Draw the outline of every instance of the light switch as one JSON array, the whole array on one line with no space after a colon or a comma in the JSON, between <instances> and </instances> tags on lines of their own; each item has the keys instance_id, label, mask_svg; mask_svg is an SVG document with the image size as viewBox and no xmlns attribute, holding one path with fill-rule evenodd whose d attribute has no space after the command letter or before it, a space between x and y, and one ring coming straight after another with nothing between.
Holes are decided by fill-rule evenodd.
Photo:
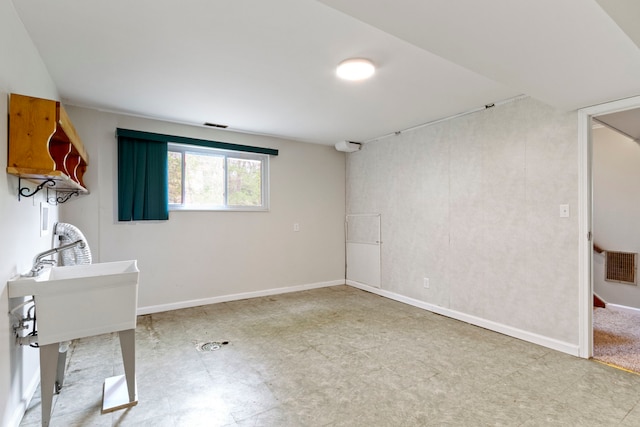
<instances>
[{"instance_id":1,"label":"light switch","mask_svg":"<svg viewBox=\"0 0 640 427\"><path fill-rule=\"evenodd\" d=\"M293 226L293 230L294 232L298 232L300 231L300 227L299 223L294 223Z\"/></svg>"},{"instance_id":2,"label":"light switch","mask_svg":"<svg viewBox=\"0 0 640 427\"><path fill-rule=\"evenodd\" d=\"M569 204L561 204L560 207L560 215L558 215L562 218L569 218L570 216Z\"/></svg>"}]
</instances>

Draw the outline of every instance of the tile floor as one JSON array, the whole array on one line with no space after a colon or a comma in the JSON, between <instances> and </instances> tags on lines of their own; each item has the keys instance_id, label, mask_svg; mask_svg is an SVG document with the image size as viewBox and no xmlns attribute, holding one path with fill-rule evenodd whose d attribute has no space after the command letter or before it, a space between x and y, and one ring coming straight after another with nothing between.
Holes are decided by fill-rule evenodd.
<instances>
[{"instance_id":1,"label":"tile floor","mask_svg":"<svg viewBox=\"0 0 640 427\"><path fill-rule=\"evenodd\" d=\"M69 354L65 386L54 402L51 426L418 426L640 426L640 377L595 362L580 359L434 314L346 286L328 288L185 309L139 317L137 331L137 374L139 405L129 409L100 415L102 379L123 373L119 345L115 333L76 341ZM39 390L20 426L40 425ZM197 351L197 344L209 341L230 341L217 352Z\"/></svg>"}]
</instances>

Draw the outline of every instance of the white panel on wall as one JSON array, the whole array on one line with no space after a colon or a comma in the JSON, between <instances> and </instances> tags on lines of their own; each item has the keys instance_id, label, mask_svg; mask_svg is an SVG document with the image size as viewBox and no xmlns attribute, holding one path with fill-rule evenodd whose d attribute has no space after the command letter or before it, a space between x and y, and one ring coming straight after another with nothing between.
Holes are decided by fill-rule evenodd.
<instances>
[{"instance_id":1,"label":"white panel on wall","mask_svg":"<svg viewBox=\"0 0 640 427\"><path fill-rule=\"evenodd\" d=\"M381 220L379 214L354 214L346 216L346 248L347 280L375 287L380 289L381 283L381 253L380 249L381 241Z\"/></svg>"}]
</instances>

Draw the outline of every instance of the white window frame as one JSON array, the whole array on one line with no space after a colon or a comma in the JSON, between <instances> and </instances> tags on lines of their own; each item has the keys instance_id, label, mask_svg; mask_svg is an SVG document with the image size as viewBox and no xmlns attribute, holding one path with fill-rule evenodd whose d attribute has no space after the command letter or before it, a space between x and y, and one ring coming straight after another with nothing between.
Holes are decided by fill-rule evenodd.
<instances>
[{"instance_id":1,"label":"white window frame","mask_svg":"<svg viewBox=\"0 0 640 427\"><path fill-rule=\"evenodd\" d=\"M178 152L182 153L183 164L182 171L182 200L185 200L185 183L184 176L185 172L184 163L184 153L201 153L209 155L220 156L224 157L224 166L225 170L224 177L224 186L225 190L224 197L224 205L196 205L169 203L169 211L255 211L262 212L269 211L269 156L265 154L222 149L186 144L168 142L168 152ZM240 206L228 204L227 181L227 158L232 158L253 160L261 162L261 188L262 204L259 206Z\"/></svg>"}]
</instances>

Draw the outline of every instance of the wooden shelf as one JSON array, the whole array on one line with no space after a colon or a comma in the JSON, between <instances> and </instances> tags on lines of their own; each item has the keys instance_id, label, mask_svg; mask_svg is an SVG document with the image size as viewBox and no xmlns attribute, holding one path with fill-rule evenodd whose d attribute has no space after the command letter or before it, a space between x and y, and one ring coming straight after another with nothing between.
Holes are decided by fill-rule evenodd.
<instances>
[{"instance_id":1,"label":"wooden shelf","mask_svg":"<svg viewBox=\"0 0 640 427\"><path fill-rule=\"evenodd\" d=\"M57 191L77 191L81 193L89 193L82 179L88 164L88 155L61 102L15 94L11 94L9 105L9 143L7 173L12 174L36 183L42 183L50 179L56 183L50 187Z\"/></svg>"}]
</instances>

